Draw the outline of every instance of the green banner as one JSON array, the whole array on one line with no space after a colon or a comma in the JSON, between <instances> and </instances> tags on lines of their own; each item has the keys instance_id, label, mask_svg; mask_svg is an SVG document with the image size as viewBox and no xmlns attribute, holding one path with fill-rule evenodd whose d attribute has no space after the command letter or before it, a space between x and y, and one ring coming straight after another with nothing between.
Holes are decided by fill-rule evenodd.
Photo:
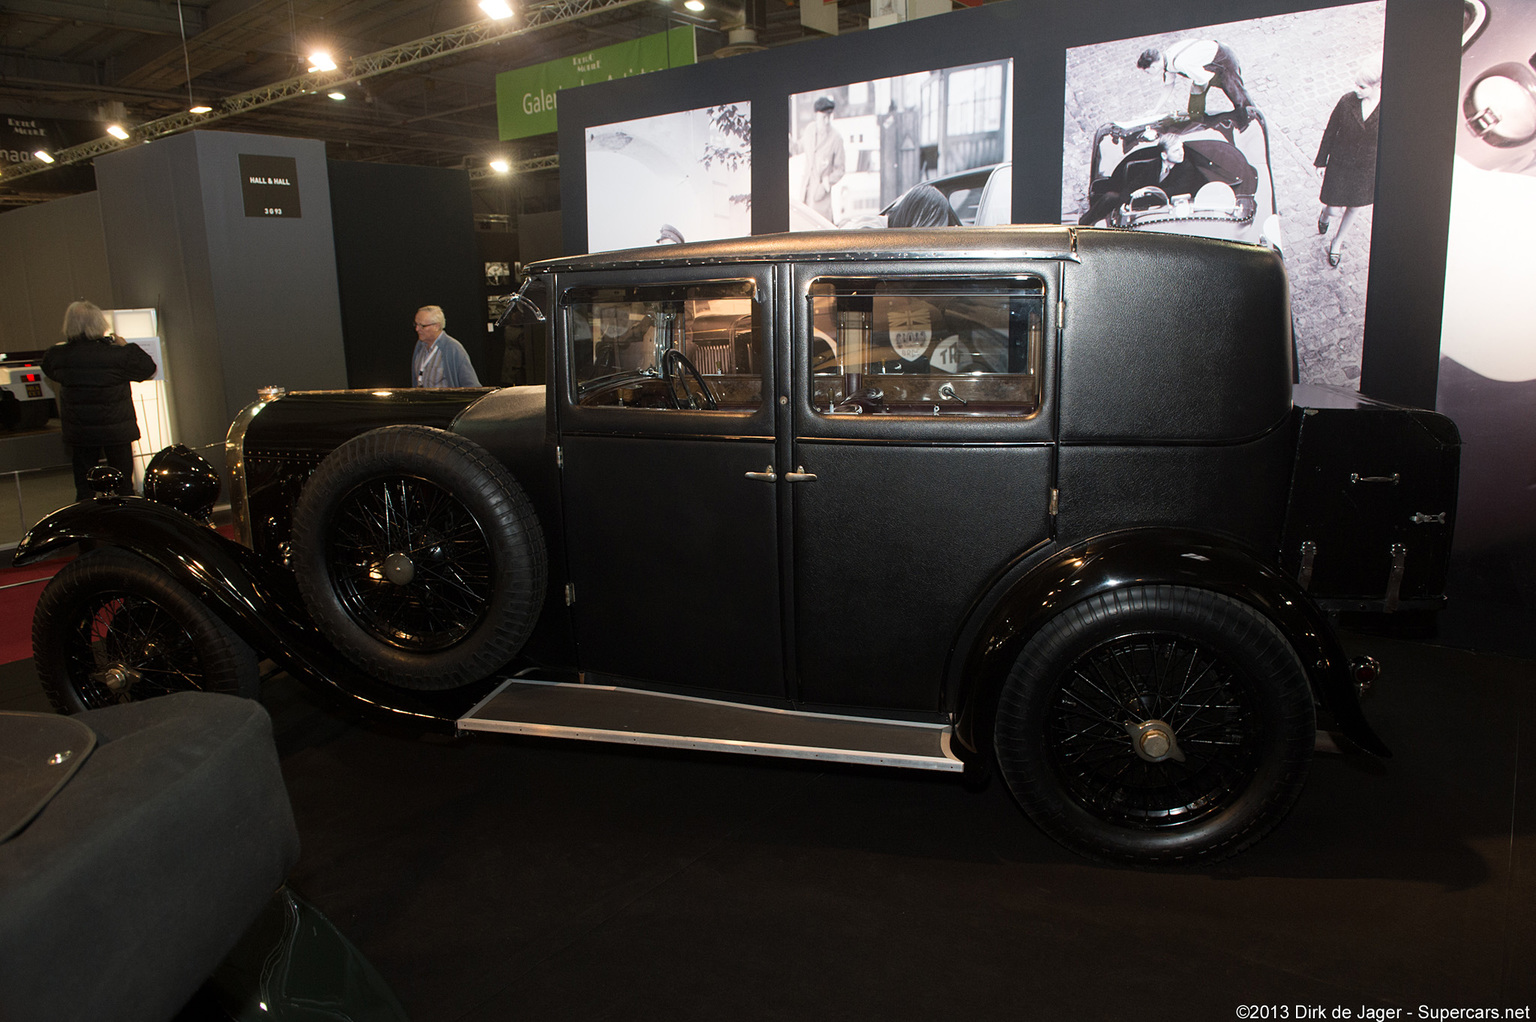
<instances>
[{"instance_id":1,"label":"green banner","mask_svg":"<svg viewBox=\"0 0 1536 1022\"><path fill-rule=\"evenodd\" d=\"M561 89L697 63L694 29L691 25L682 27L533 66L503 72L496 75L499 139L507 140L554 132L556 128L557 92Z\"/></svg>"}]
</instances>

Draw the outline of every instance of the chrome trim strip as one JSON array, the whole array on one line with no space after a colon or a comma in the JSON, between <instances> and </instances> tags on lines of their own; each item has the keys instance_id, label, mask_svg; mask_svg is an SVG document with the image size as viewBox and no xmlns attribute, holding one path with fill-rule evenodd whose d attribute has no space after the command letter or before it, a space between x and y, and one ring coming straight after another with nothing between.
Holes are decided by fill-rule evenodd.
<instances>
[{"instance_id":1,"label":"chrome trim strip","mask_svg":"<svg viewBox=\"0 0 1536 1022\"><path fill-rule=\"evenodd\" d=\"M247 548L253 548L253 532L249 509L243 448L245 434L252 420L269 402L267 398L261 398L245 407L231 423L225 439L225 457L230 507L238 541Z\"/></svg>"},{"instance_id":2,"label":"chrome trim strip","mask_svg":"<svg viewBox=\"0 0 1536 1022\"><path fill-rule=\"evenodd\" d=\"M952 749L952 725L790 710L615 686L576 684L527 678L510 678L464 714L457 722L459 729L659 747L677 748L894 767L956 772L965 768ZM513 685L534 685L594 691L623 691L660 699L670 699L810 719L872 724L935 732L940 755L928 756L825 747L752 742L549 724L535 724L479 718L485 707Z\"/></svg>"},{"instance_id":3,"label":"chrome trim strip","mask_svg":"<svg viewBox=\"0 0 1536 1022\"><path fill-rule=\"evenodd\" d=\"M457 721L463 730L485 731L580 740L602 741L625 744L759 755L774 757L841 762L902 768L953 771L963 771L963 763L957 759L870 753L863 751L769 744L753 744L729 740L718 740L549 725L520 724L511 722L475 721L467 717ZM945 757L953 757L947 733L941 737L941 746Z\"/></svg>"}]
</instances>

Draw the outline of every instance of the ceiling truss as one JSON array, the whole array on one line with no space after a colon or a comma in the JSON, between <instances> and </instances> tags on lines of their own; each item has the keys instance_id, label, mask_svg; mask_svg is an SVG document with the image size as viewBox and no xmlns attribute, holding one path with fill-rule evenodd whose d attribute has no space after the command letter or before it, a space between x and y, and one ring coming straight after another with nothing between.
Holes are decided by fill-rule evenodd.
<instances>
[{"instance_id":1,"label":"ceiling truss","mask_svg":"<svg viewBox=\"0 0 1536 1022\"><path fill-rule=\"evenodd\" d=\"M354 58L333 71L302 74L274 84L229 96L212 104L213 110L205 114L179 113L143 123L130 130L129 139L121 140L109 136L53 153L52 162L34 158L11 165L0 176L2 186L48 170L82 161L297 98L319 94L384 74L452 56L549 27L574 22L598 14L632 6L643 0L551 0L524 8L521 20L481 21ZM548 169L550 156L519 162L518 170Z\"/></svg>"}]
</instances>

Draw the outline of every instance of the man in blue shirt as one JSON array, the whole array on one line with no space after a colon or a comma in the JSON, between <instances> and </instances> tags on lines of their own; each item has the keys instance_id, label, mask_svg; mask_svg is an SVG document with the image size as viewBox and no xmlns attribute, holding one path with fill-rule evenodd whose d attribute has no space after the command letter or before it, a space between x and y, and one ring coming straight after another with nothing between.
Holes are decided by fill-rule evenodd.
<instances>
[{"instance_id":1,"label":"man in blue shirt","mask_svg":"<svg viewBox=\"0 0 1536 1022\"><path fill-rule=\"evenodd\" d=\"M480 382L465 349L460 343L445 332L445 316L440 306L428 305L417 310L414 323L417 339L412 360L412 382L414 386L431 388L480 387Z\"/></svg>"}]
</instances>

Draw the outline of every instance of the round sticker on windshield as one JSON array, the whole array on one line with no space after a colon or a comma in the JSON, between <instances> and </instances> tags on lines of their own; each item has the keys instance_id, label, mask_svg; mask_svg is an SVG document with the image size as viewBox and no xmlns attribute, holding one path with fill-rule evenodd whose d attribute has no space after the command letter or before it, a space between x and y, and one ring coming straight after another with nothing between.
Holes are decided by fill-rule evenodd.
<instances>
[{"instance_id":1,"label":"round sticker on windshield","mask_svg":"<svg viewBox=\"0 0 1536 1022\"><path fill-rule=\"evenodd\" d=\"M893 302L887 311L888 316L887 323L890 346L900 358L906 361L913 361L921 357L927 352L933 337L931 310L924 305Z\"/></svg>"}]
</instances>

